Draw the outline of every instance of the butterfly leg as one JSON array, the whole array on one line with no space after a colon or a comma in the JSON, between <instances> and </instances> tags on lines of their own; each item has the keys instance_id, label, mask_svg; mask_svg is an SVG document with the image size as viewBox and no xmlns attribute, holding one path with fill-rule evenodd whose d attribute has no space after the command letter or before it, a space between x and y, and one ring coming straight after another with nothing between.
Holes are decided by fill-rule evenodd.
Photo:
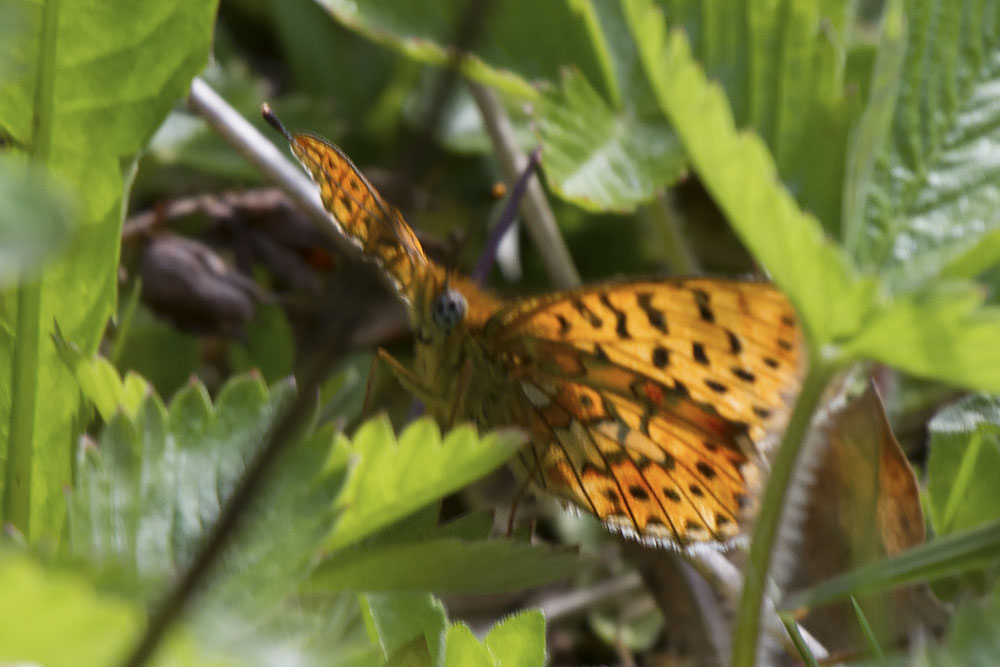
<instances>
[{"instance_id":1,"label":"butterfly leg","mask_svg":"<svg viewBox=\"0 0 1000 667\"><path fill-rule=\"evenodd\" d=\"M425 402L430 392L416 375L394 357L385 349L381 347L377 349L369 372L362 412L363 416L367 416L371 391L375 374L380 363L386 365L403 387Z\"/></svg>"},{"instance_id":2,"label":"butterfly leg","mask_svg":"<svg viewBox=\"0 0 1000 667\"><path fill-rule=\"evenodd\" d=\"M534 475L540 470L541 458L536 456L535 462L525 476L524 480L520 485L511 502L508 519L506 537L511 537L513 533L517 509L521 500L527 491Z\"/></svg>"},{"instance_id":3,"label":"butterfly leg","mask_svg":"<svg viewBox=\"0 0 1000 667\"><path fill-rule=\"evenodd\" d=\"M467 358L460 371L458 386L458 390L452 403L446 428L451 429L454 425L464 401L473 370L472 360Z\"/></svg>"}]
</instances>

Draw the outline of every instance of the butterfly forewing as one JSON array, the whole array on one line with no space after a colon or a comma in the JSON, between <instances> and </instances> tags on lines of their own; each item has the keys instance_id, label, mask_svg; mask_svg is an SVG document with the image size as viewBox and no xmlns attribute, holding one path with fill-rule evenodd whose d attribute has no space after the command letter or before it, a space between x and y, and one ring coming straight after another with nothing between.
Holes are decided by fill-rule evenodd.
<instances>
[{"instance_id":1,"label":"butterfly forewing","mask_svg":"<svg viewBox=\"0 0 1000 667\"><path fill-rule=\"evenodd\" d=\"M415 291L430 264L418 239L397 210L386 202L351 161L339 148L319 137L303 133L291 135L292 151L319 186L321 198L326 209L331 212L345 235L359 245L362 251L382 266L403 298L413 302L416 296Z\"/></svg>"}]
</instances>

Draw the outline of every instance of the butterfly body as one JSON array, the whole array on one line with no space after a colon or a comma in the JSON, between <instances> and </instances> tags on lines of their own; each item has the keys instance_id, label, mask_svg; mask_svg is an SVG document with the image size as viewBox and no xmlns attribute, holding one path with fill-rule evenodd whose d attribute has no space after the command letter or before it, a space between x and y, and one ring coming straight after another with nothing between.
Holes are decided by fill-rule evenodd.
<instances>
[{"instance_id":1,"label":"butterfly body","mask_svg":"<svg viewBox=\"0 0 1000 667\"><path fill-rule=\"evenodd\" d=\"M593 286L505 302L463 277L452 275L427 257L400 213L387 204L339 149L314 135L289 133L275 119L301 163L319 185L324 203L345 235L354 240L368 257L379 264L407 306L415 340L414 369L385 357L397 376L443 425L469 419L483 429L515 425L527 430L532 441L514 458L513 467L535 487L597 516L613 530L652 544L682 548L700 545L724 546L739 538L752 507L771 439L784 425L802 376L801 336L790 304L775 288L762 283L701 278L635 281Z\"/></svg>"}]
</instances>

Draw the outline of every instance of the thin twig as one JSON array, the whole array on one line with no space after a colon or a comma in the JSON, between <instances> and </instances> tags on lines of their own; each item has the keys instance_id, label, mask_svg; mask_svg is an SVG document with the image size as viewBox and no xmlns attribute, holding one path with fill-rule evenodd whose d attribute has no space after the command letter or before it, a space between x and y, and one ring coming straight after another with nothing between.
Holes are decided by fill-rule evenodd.
<instances>
[{"instance_id":1,"label":"thin twig","mask_svg":"<svg viewBox=\"0 0 1000 667\"><path fill-rule=\"evenodd\" d=\"M530 180L520 208L527 228L553 282L558 288L568 288L578 286L581 280L567 247L558 229L554 215L545 196L537 177ZM528 157L518 145L511 122L494 92L479 84L470 81L469 85L508 180L513 183L528 165Z\"/></svg>"},{"instance_id":2,"label":"thin twig","mask_svg":"<svg viewBox=\"0 0 1000 667\"><path fill-rule=\"evenodd\" d=\"M638 573L632 572L625 575L603 581L585 588L568 592L562 595L549 597L538 602L537 606L543 613L549 623L593 608L593 606L608 599L619 598L629 593L640 589L642 585L642 580Z\"/></svg>"}]
</instances>

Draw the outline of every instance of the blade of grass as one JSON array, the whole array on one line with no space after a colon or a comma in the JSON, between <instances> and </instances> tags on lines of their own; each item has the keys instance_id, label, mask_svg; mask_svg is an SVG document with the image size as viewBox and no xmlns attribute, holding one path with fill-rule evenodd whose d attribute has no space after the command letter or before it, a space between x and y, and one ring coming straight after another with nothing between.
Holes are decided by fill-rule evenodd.
<instances>
[{"instance_id":1,"label":"blade of grass","mask_svg":"<svg viewBox=\"0 0 1000 667\"><path fill-rule=\"evenodd\" d=\"M909 584L924 583L984 567L1000 558L1000 521L967 531L946 536L908 550L896 556L864 565L854 570L830 579L810 589L789 594L779 605L779 612L790 611L796 616L818 606L846 599L852 595L863 596Z\"/></svg>"},{"instance_id":2,"label":"blade of grass","mask_svg":"<svg viewBox=\"0 0 1000 667\"><path fill-rule=\"evenodd\" d=\"M815 657L809 649L800 631L797 623L791 615L787 614L781 614L779 616L803 662L809 667L818 667L819 664Z\"/></svg>"},{"instance_id":3,"label":"blade of grass","mask_svg":"<svg viewBox=\"0 0 1000 667\"><path fill-rule=\"evenodd\" d=\"M852 595L850 598L854 611L865 639L874 656L880 659L884 658L884 654L876 637L873 629L860 605L857 601L856 597Z\"/></svg>"}]
</instances>

